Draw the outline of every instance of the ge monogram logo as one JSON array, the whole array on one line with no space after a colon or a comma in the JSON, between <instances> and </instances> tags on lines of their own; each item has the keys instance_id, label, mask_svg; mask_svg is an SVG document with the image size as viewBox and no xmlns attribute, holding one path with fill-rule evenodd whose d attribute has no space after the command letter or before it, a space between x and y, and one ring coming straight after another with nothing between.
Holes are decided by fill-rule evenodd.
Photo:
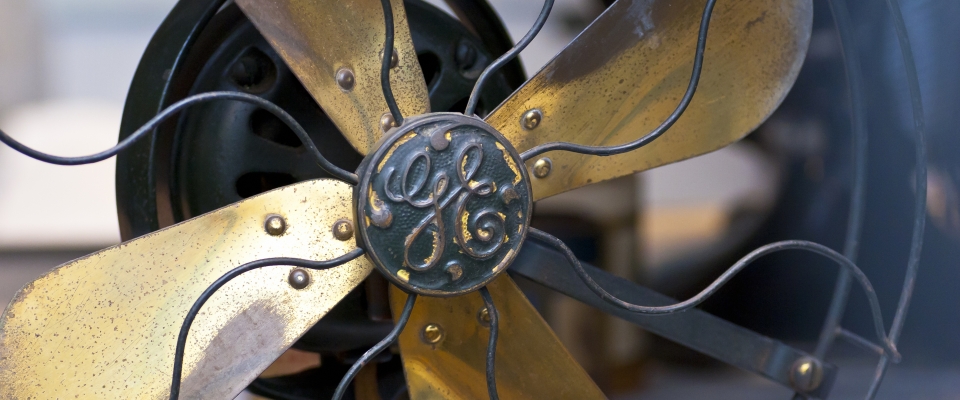
<instances>
[{"instance_id":1,"label":"ge monogram logo","mask_svg":"<svg viewBox=\"0 0 960 400\"><path fill-rule=\"evenodd\" d=\"M399 286L416 293L435 296L450 296L477 290L505 270L514 259L525 237L530 218L531 190L525 168L518 154L502 136L483 121L458 114L433 114L428 116L409 119L399 131L384 139L376 152L367 157L360 168L361 181L357 188L357 204L360 238L377 267Z\"/></svg>"}]
</instances>

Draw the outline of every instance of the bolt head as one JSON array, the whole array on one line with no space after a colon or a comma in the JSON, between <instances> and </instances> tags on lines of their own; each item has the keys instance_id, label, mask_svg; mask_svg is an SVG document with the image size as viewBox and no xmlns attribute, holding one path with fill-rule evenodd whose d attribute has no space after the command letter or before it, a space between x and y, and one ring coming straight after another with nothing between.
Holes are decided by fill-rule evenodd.
<instances>
[{"instance_id":1,"label":"bolt head","mask_svg":"<svg viewBox=\"0 0 960 400\"><path fill-rule=\"evenodd\" d=\"M533 173L536 178L542 179L547 177L551 173L552 167L552 161L548 158L544 157L536 161L533 167Z\"/></svg>"},{"instance_id":2,"label":"bolt head","mask_svg":"<svg viewBox=\"0 0 960 400\"><path fill-rule=\"evenodd\" d=\"M421 334L421 338L425 343L430 344L436 344L443 340L444 334L443 329L439 325L435 324L427 324L423 329Z\"/></svg>"},{"instance_id":3,"label":"bolt head","mask_svg":"<svg viewBox=\"0 0 960 400\"><path fill-rule=\"evenodd\" d=\"M532 130L537 128L540 124L542 122L543 116L542 112L538 109L531 109L523 114L520 122L523 129L528 130Z\"/></svg>"},{"instance_id":4,"label":"bolt head","mask_svg":"<svg viewBox=\"0 0 960 400\"><path fill-rule=\"evenodd\" d=\"M336 74L336 81L338 85L343 91L347 92L351 91L354 87L356 82L354 73L351 69L343 67L339 69Z\"/></svg>"},{"instance_id":5,"label":"bolt head","mask_svg":"<svg viewBox=\"0 0 960 400\"><path fill-rule=\"evenodd\" d=\"M272 236L279 236L285 233L287 225L283 217L279 215L274 214L267 216L264 225L265 231Z\"/></svg>"},{"instance_id":6,"label":"bolt head","mask_svg":"<svg viewBox=\"0 0 960 400\"><path fill-rule=\"evenodd\" d=\"M388 113L383 114L380 120L381 128L384 133L385 133L396 126L396 122L391 112L386 112Z\"/></svg>"},{"instance_id":7,"label":"bolt head","mask_svg":"<svg viewBox=\"0 0 960 400\"><path fill-rule=\"evenodd\" d=\"M801 392L809 392L815 390L821 385L823 378L823 367L819 361L811 357L804 357L797 360L792 367L790 378L791 383L795 389Z\"/></svg>"},{"instance_id":8,"label":"bolt head","mask_svg":"<svg viewBox=\"0 0 960 400\"><path fill-rule=\"evenodd\" d=\"M485 327L489 327L491 323L491 319L490 316L489 311L486 307L482 307L477 315L478 321L481 325Z\"/></svg>"},{"instance_id":9,"label":"bolt head","mask_svg":"<svg viewBox=\"0 0 960 400\"><path fill-rule=\"evenodd\" d=\"M354 234L354 229L353 225L351 221L344 219L342 219L335 222L333 226L333 234L335 238L341 241L346 241L352 238Z\"/></svg>"},{"instance_id":10,"label":"bolt head","mask_svg":"<svg viewBox=\"0 0 960 400\"><path fill-rule=\"evenodd\" d=\"M289 284L295 289L300 290L305 288L309 285L310 281L310 276L305 270L301 269L296 269L290 272L288 279Z\"/></svg>"}]
</instances>

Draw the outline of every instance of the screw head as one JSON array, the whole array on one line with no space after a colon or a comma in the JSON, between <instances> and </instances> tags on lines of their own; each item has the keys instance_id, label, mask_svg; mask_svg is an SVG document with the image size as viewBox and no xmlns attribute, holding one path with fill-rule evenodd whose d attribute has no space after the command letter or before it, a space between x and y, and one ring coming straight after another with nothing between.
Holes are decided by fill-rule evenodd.
<instances>
[{"instance_id":1,"label":"screw head","mask_svg":"<svg viewBox=\"0 0 960 400\"><path fill-rule=\"evenodd\" d=\"M823 377L823 367L819 361L811 357L804 357L797 360L794 364L791 371L790 378L791 383L795 389L801 392L809 392L816 389L821 385Z\"/></svg>"},{"instance_id":2,"label":"screw head","mask_svg":"<svg viewBox=\"0 0 960 400\"><path fill-rule=\"evenodd\" d=\"M354 88L356 82L354 73L350 68L343 67L338 70L336 74L336 81L341 90L348 92Z\"/></svg>"},{"instance_id":3,"label":"screw head","mask_svg":"<svg viewBox=\"0 0 960 400\"><path fill-rule=\"evenodd\" d=\"M354 234L354 229L353 225L351 221L345 219L341 219L334 223L332 231L335 238L341 241L346 241L352 238Z\"/></svg>"},{"instance_id":4,"label":"screw head","mask_svg":"<svg viewBox=\"0 0 960 400\"><path fill-rule=\"evenodd\" d=\"M444 334L443 329L439 325L435 324L427 324L423 329L421 334L421 338L425 343L430 344L436 344L443 340Z\"/></svg>"},{"instance_id":5,"label":"screw head","mask_svg":"<svg viewBox=\"0 0 960 400\"><path fill-rule=\"evenodd\" d=\"M391 112L388 112L383 114L380 120L381 128L384 133L385 133L396 126L396 122Z\"/></svg>"},{"instance_id":6,"label":"screw head","mask_svg":"<svg viewBox=\"0 0 960 400\"><path fill-rule=\"evenodd\" d=\"M545 157L536 161L533 167L533 172L535 177L541 179L546 178L551 173L552 167L552 162L549 158Z\"/></svg>"},{"instance_id":7,"label":"screw head","mask_svg":"<svg viewBox=\"0 0 960 400\"><path fill-rule=\"evenodd\" d=\"M543 116L542 112L538 109L531 109L524 113L522 117L520 122L523 129L528 130L532 130L537 128L540 124L542 122Z\"/></svg>"},{"instance_id":8,"label":"screw head","mask_svg":"<svg viewBox=\"0 0 960 400\"><path fill-rule=\"evenodd\" d=\"M285 220L279 215L273 214L266 217L264 225L265 230L269 235L274 236L279 236L286 232L287 226Z\"/></svg>"},{"instance_id":9,"label":"screw head","mask_svg":"<svg viewBox=\"0 0 960 400\"><path fill-rule=\"evenodd\" d=\"M391 55L390 65L390 69L396 68L397 67L399 62L398 52L395 48ZM383 59L384 52L382 49L380 53L379 52L379 57L382 62Z\"/></svg>"},{"instance_id":10,"label":"screw head","mask_svg":"<svg viewBox=\"0 0 960 400\"><path fill-rule=\"evenodd\" d=\"M291 287L295 289L300 290L305 288L309 285L310 281L310 276L305 270L301 269L295 269L289 274L288 281Z\"/></svg>"},{"instance_id":11,"label":"screw head","mask_svg":"<svg viewBox=\"0 0 960 400\"><path fill-rule=\"evenodd\" d=\"M491 319L490 316L489 311L486 307L482 307L479 311L477 315L478 321L481 325L485 327L489 327L491 323Z\"/></svg>"}]
</instances>

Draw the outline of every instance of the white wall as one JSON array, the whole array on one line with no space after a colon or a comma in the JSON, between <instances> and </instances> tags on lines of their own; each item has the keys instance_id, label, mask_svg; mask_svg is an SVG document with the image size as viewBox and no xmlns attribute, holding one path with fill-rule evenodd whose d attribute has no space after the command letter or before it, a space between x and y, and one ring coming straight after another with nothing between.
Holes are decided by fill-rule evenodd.
<instances>
[{"instance_id":1,"label":"white wall","mask_svg":"<svg viewBox=\"0 0 960 400\"><path fill-rule=\"evenodd\" d=\"M142 53L154 31L176 0L1 0L0 5L0 129L37 149L59 155L81 155L103 150L116 143L122 106L131 80ZM114 164L112 160L90 166L64 167L44 165L0 145L0 222L0 249L73 248L103 247L119 241L114 194Z\"/></svg>"}]
</instances>

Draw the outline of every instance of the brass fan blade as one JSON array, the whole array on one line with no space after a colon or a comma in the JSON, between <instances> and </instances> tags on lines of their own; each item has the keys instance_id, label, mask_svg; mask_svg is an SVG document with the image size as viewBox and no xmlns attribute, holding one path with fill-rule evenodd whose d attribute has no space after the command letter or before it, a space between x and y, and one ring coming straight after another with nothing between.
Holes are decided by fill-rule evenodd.
<instances>
[{"instance_id":1,"label":"brass fan blade","mask_svg":"<svg viewBox=\"0 0 960 400\"><path fill-rule=\"evenodd\" d=\"M480 324L479 314L484 304L478 292L452 298L419 297L408 324L398 340L411 400L440 399L488 399L485 374L485 358L489 334L488 329ZM509 276L503 275L487 285L499 313L499 337L496 352L496 379L500 399L605 399L604 395L581 367L572 358L543 319L525 297ZM402 308L406 295L396 288L391 286L391 302L395 311ZM442 334L437 343L431 343L434 337L423 332L428 325L436 325Z\"/></svg>"},{"instance_id":2,"label":"brass fan blade","mask_svg":"<svg viewBox=\"0 0 960 400\"><path fill-rule=\"evenodd\" d=\"M385 37L384 16L380 0L236 0L239 6L287 63L313 97L356 149L362 154L369 152L382 135L381 119L389 112L380 82L381 60ZM390 72L392 87L398 105L404 116L420 115L429 111L429 99L427 89L410 34L402 0L392 0L395 30L395 51L398 63ZM353 71L353 86L348 90L337 84L337 74L341 69Z\"/></svg>"},{"instance_id":3,"label":"brass fan blade","mask_svg":"<svg viewBox=\"0 0 960 400\"><path fill-rule=\"evenodd\" d=\"M60 266L22 289L0 318L0 399L52 398L148 399L167 398L171 381L175 346L181 325L192 304L211 283L235 267L261 258L290 257L326 260L340 256L355 248L355 242L335 240L331 226L340 219L352 219L352 187L333 180L315 180L272 191ZM184 361L182 398L232 398L370 273L372 267L364 257L336 268L310 272L310 285L297 291L287 281L293 267L279 266L250 271L222 287L202 308L189 334ZM273 213L286 220L287 230L277 237L266 233L264 220Z\"/></svg>"},{"instance_id":4,"label":"brass fan blade","mask_svg":"<svg viewBox=\"0 0 960 400\"><path fill-rule=\"evenodd\" d=\"M618 0L542 70L485 119L502 133L521 152L541 143L563 141L589 145L616 145L634 141L658 126L675 109L689 82L699 26L706 0ZM536 200L589 184L637 172L716 150L742 138L766 119L782 101L796 79L808 46L812 24L811 0L722 0L717 3L711 20L699 89L685 113L668 132L644 148L618 156L598 157L555 151L542 155L552 160L552 171L547 177L532 180ZM542 122L532 130L523 128L523 115L534 108L542 112ZM529 169L541 157L529 161Z\"/></svg>"}]
</instances>

